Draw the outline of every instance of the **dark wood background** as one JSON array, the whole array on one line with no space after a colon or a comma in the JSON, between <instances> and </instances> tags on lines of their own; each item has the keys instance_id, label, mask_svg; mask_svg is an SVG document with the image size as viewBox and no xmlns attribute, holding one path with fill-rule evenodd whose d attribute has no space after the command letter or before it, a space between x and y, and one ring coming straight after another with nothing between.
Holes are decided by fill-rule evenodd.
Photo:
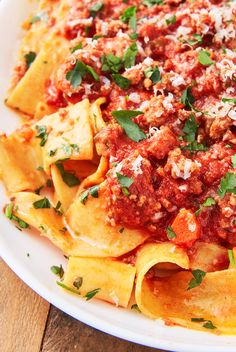
<instances>
[{"instance_id":1,"label":"dark wood background","mask_svg":"<svg viewBox=\"0 0 236 352\"><path fill-rule=\"evenodd\" d=\"M0 258L0 351L3 352L90 352L164 352L164 351L139 345L116 338L92 328L78 321L59 310L44 300L21 281Z\"/></svg>"}]
</instances>

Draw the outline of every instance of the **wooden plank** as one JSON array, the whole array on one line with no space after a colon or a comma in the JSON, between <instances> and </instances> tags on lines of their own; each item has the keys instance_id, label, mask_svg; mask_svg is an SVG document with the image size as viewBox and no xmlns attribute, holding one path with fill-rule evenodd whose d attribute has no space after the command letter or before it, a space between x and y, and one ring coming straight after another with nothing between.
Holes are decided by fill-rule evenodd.
<instances>
[{"instance_id":1,"label":"wooden plank","mask_svg":"<svg viewBox=\"0 0 236 352\"><path fill-rule=\"evenodd\" d=\"M66 314L51 306L47 325L42 346L42 352L102 352L106 351L123 352L165 352L160 350L139 345L113 337L90 327L72 318Z\"/></svg>"},{"instance_id":2,"label":"wooden plank","mask_svg":"<svg viewBox=\"0 0 236 352\"><path fill-rule=\"evenodd\" d=\"M49 304L35 293L18 278L4 262L0 258L0 342L0 350L6 352L39 352L43 337L49 309Z\"/></svg>"}]
</instances>

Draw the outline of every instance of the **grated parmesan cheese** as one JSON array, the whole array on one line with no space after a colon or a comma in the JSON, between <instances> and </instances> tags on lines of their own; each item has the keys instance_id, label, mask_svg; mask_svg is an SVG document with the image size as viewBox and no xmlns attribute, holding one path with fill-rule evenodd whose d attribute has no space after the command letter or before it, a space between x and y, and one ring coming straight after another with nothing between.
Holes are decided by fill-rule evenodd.
<instances>
[{"instance_id":1,"label":"grated parmesan cheese","mask_svg":"<svg viewBox=\"0 0 236 352\"><path fill-rule=\"evenodd\" d=\"M142 169L141 168L142 163L143 159L143 158L140 154L134 161L132 164L131 170L134 172L135 176L136 176L143 173Z\"/></svg>"}]
</instances>

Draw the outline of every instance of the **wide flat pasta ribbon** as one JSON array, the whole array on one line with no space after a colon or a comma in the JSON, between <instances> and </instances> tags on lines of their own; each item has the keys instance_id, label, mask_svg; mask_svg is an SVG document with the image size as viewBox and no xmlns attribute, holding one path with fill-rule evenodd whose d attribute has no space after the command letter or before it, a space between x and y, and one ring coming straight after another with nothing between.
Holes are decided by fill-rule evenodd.
<instances>
[{"instance_id":1,"label":"wide flat pasta ribbon","mask_svg":"<svg viewBox=\"0 0 236 352\"><path fill-rule=\"evenodd\" d=\"M104 184L101 184L98 193L98 198L95 198L89 195L84 205L81 201L81 195L79 195L70 207L65 216L66 225L74 238L80 240L89 246L90 253L80 249L81 242L78 242L78 248L75 241L72 249L70 255L89 256L108 256L117 257L126 253L132 250L145 241L150 235L141 230L122 228L118 225L112 226L106 223L107 211L103 208L106 201L104 195Z\"/></svg>"},{"instance_id":2,"label":"wide flat pasta ribbon","mask_svg":"<svg viewBox=\"0 0 236 352\"><path fill-rule=\"evenodd\" d=\"M232 333L236 331L236 269L231 269L207 273L200 284L196 287L188 290L188 285L193 276L190 271L180 271L166 277L157 277L150 279L146 275L150 269L159 263L164 262L177 264L182 269L188 269L188 259L187 255L183 250L168 243L160 244L149 244L143 247L138 254L137 265L137 281L135 293L138 306L142 312L152 318L162 318L170 324L178 324L187 327L207 331L207 327L203 325L210 321L214 327L209 327L216 332ZM192 318L196 320L192 322Z\"/></svg>"},{"instance_id":3,"label":"wide flat pasta ribbon","mask_svg":"<svg viewBox=\"0 0 236 352\"><path fill-rule=\"evenodd\" d=\"M106 258L88 258L70 257L63 282L66 286L76 290L74 283L78 282L82 283L78 291L83 296L97 289L97 294L93 297L101 299L116 305L117 306L127 307L129 302L133 287L136 269L132 265Z\"/></svg>"}]
</instances>

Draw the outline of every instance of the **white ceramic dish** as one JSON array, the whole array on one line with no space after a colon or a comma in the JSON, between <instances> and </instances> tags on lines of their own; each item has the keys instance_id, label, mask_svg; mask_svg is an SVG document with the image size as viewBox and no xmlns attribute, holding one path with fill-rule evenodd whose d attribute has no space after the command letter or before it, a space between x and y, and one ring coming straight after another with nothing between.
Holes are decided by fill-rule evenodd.
<instances>
[{"instance_id":1,"label":"white ceramic dish","mask_svg":"<svg viewBox=\"0 0 236 352\"><path fill-rule=\"evenodd\" d=\"M121 338L145 345L168 350L182 352L236 352L236 336L215 336L208 333L197 332L175 327L166 327L162 322L150 320L140 314L124 309L118 309L108 304L94 300L87 302L63 291L55 284L55 278L50 271L50 266L66 262L63 255L45 239L25 232L19 232L5 217L0 211L0 255L22 280L41 296L54 305L75 318L98 329ZM10 74L16 58L16 52L21 36L20 26L24 19L28 16L34 5L26 0L0 0L0 7L0 109L1 131L9 132L15 129L18 123L16 114L5 107L3 102L9 82ZM7 200L3 188L1 188L0 203L1 209Z\"/></svg>"}]
</instances>

